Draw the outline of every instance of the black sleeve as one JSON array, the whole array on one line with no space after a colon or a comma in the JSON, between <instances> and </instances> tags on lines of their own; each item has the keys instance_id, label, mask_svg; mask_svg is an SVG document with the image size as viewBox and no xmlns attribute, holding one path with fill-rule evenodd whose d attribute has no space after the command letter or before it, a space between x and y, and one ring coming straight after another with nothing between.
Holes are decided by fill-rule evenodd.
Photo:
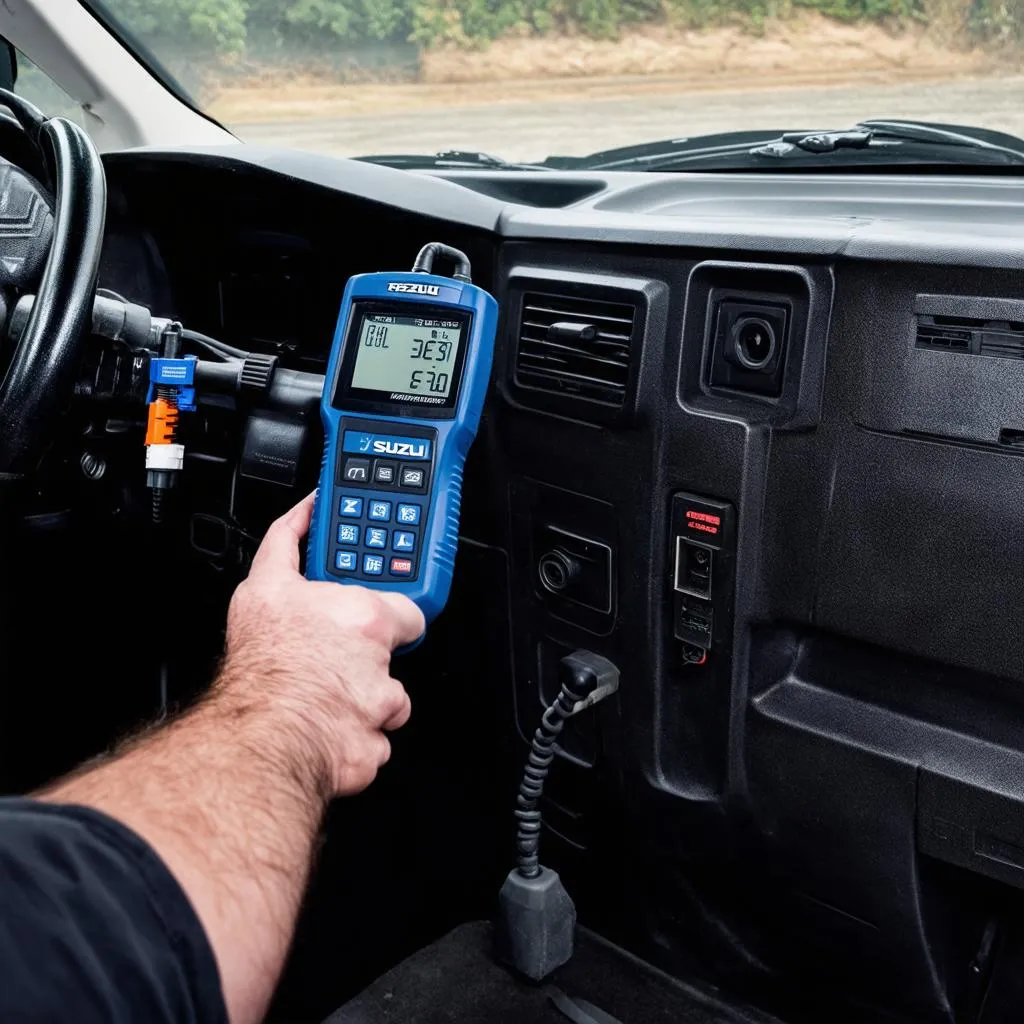
<instances>
[{"instance_id":1,"label":"black sleeve","mask_svg":"<svg viewBox=\"0 0 1024 1024\"><path fill-rule=\"evenodd\" d=\"M201 925L183 890L153 850L137 835L109 817L84 807L52 805L25 799L0 799L0 1022L74 1022L81 1024L227 1022L215 957Z\"/></svg>"}]
</instances>

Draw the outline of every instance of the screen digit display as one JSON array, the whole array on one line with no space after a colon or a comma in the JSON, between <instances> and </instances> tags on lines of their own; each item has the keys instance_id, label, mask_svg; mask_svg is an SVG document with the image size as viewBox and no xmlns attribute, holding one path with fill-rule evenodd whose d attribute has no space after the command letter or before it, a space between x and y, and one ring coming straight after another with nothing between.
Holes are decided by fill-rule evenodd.
<instances>
[{"instance_id":1,"label":"screen digit display","mask_svg":"<svg viewBox=\"0 0 1024 1024\"><path fill-rule=\"evenodd\" d=\"M383 400L431 403L446 403L457 380L457 359L463 339L464 323L439 317L406 316L369 312L363 315L357 337L357 347L350 384L350 388L379 393Z\"/></svg>"}]
</instances>

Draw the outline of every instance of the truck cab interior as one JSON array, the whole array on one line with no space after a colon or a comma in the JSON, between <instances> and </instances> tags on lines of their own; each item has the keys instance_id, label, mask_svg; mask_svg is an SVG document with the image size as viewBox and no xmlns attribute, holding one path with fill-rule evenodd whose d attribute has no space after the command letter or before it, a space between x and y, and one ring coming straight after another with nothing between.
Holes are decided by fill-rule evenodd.
<instances>
[{"instance_id":1,"label":"truck cab interior","mask_svg":"<svg viewBox=\"0 0 1024 1024\"><path fill-rule=\"evenodd\" d=\"M318 409L341 296L351 275L407 269L422 245L436 240L461 249L500 310L491 377L478 434L467 460L451 597L419 647L393 662L415 710L372 789L334 806L271 1021L492 1021L1004 1024L1024 1011L1024 202L1024 178L1000 173L686 173L578 169L398 168L231 142L96 149L85 132L9 95L0 133L4 384L0 385L1 772L4 793L25 793L197 697L217 671L227 602L269 521L315 487L325 440ZM618 690L565 722L541 798L540 861L559 874L579 916L573 957L539 983L519 977L493 953L499 889L516 860L516 799L532 738L573 654L603 659L617 671ZM179 416L185 462L155 515L145 467L148 367L169 322L180 322L182 350L198 356L195 409Z\"/></svg>"}]
</instances>

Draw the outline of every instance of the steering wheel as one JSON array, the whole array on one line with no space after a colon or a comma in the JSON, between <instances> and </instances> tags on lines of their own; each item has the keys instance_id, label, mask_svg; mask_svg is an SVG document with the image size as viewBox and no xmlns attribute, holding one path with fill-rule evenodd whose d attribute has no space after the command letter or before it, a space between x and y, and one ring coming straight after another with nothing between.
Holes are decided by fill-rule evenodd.
<instances>
[{"instance_id":1,"label":"steering wheel","mask_svg":"<svg viewBox=\"0 0 1024 1024\"><path fill-rule=\"evenodd\" d=\"M0 89L0 104L9 108L21 129L38 150L47 180L43 187L14 164L0 164L0 286L7 309L13 308L13 293L26 293L38 278L39 285L32 311L0 386L0 484L20 481L35 468L71 391L81 348L91 321L95 286L103 239L106 207L106 179L100 156L85 131L64 118L47 118L36 107L7 90ZM45 263L39 280L39 268L45 252Z\"/></svg>"}]
</instances>

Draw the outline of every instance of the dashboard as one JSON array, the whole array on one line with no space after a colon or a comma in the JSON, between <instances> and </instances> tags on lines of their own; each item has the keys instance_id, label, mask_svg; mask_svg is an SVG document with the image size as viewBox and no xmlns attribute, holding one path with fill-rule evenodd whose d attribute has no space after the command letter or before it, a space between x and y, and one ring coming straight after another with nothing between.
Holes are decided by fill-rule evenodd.
<instances>
[{"instance_id":1,"label":"dashboard","mask_svg":"<svg viewBox=\"0 0 1024 1024\"><path fill-rule=\"evenodd\" d=\"M529 736L562 654L583 646L612 660L621 670L620 696L561 744L565 769L546 815L567 863L630 857L617 898L642 911L631 942L670 970L696 947L720 964L775 966L789 956L919 1020L950 1020L993 883L1024 888L1024 628L1024 182L994 177L407 171L249 146L107 155L111 207L100 284L233 345L278 356L288 368L323 374L341 293L351 273L406 268L422 244L436 239L462 248L502 310L491 391L467 471L457 592L440 626L487 621L488 655L510 697L509 733ZM310 484L321 439L310 421L304 441L310 455L293 483ZM554 325L589 325L575 340ZM620 828L595 807L616 807Z\"/></svg>"}]
</instances>

